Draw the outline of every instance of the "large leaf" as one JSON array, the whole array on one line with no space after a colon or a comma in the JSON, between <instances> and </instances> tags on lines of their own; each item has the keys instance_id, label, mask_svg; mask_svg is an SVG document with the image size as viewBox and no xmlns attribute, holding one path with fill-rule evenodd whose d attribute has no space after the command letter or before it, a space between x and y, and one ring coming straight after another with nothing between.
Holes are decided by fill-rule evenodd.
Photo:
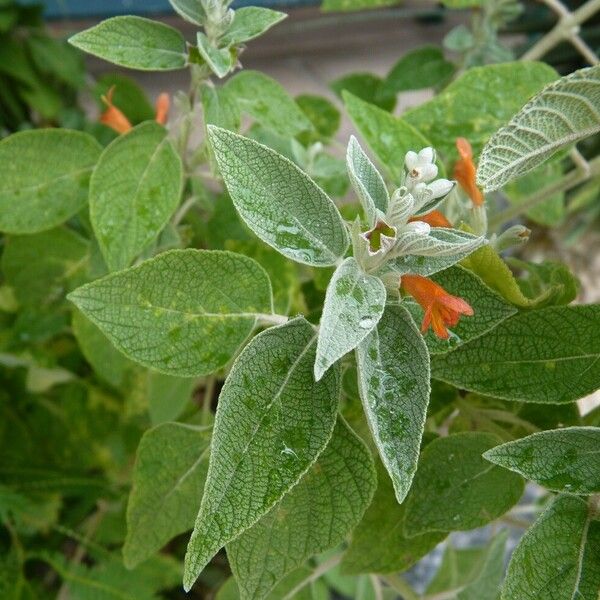
<instances>
[{"instance_id":1,"label":"large leaf","mask_svg":"<svg viewBox=\"0 0 600 600\"><path fill-rule=\"evenodd\" d=\"M522 538L511 559L502 593L502 600L597 600L600 587L600 521L594 520L592 510L583 499L571 496L558 496Z\"/></svg>"},{"instance_id":2,"label":"large leaf","mask_svg":"<svg viewBox=\"0 0 600 600\"><path fill-rule=\"evenodd\" d=\"M102 148L90 135L76 131L53 129L21 132L8 137L0 143L0 178L2 185L0 192L0 231L17 234L37 232L53 228L78 212L87 202L89 180L93 168L100 156Z\"/></svg>"},{"instance_id":3,"label":"large leaf","mask_svg":"<svg viewBox=\"0 0 600 600\"><path fill-rule=\"evenodd\" d=\"M520 313L503 322L491 332L445 355L435 357L432 363L432 373L434 377L466 389L508 400L545 403L571 402L595 391L600 387L600 338L597 334L600 324L600 305L587 306L553 307Z\"/></svg>"},{"instance_id":4,"label":"large leaf","mask_svg":"<svg viewBox=\"0 0 600 600\"><path fill-rule=\"evenodd\" d=\"M241 110L251 116L258 123L278 134L285 137L292 137L303 131L311 128L311 123L284 88L275 80L260 72L249 70L245 70L232 77L224 87L236 98Z\"/></svg>"},{"instance_id":5,"label":"large leaf","mask_svg":"<svg viewBox=\"0 0 600 600\"><path fill-rule=\"evenodd\" d=\"M230 252L187 249L169 251L130 269L110 275L86 285L71 293L69 299L128 357L144 365L165 373L182 376L198 376L210 373L225 365L233 356L251 332L260 314L271 312L271 292L270 283L264 270L253 260Z\"/></svg>"},{"instance_id":6,"label":"large leaf","mask_svg":"<svg viewBox=\"0 0 600 600\"><path fill-rule=\"evenodd\" d=\"M208 467L209 449L211 428L202 428L176 423L165 423L145 433L139 444L133 475L133 485L127 508L127 535L123 550L125 563L128 568L133 568L157 552L173 537L192 528L199 507Z\"/></svg>"},{"instance_id":7,"label":"large leaf","mask_svg":"<svg viewBox=\"0 0 600 600\"><path fill-rule=\"evenodd\" d=\"M473 309L474 315L470 317L461 318L457 325L452 328L452 334L448 340L443 340L439 338L430 330L424 335L426 343L431 354L438 354L447 352L486 333L503 321L516 313L516 309L483 283L479 277L471 272L459 266L455 266L437 273L430 277L449 293L460 297L467 301ZM407 301L406 306L418 324L422 323L424 312L418 303Z\"/></svg>"},{"instance_id":8,"label":"large leaf","mask_svg":"<svg viewBox=\"0 0 600 600\"><path fill-rule=\"evenodd\" d=\"M300 566L311 556L322 552L341 543L346 535L360 520L371 499L376 487L376 475L371 455L363 443L343 421L339 421L328 445L311 468L295 487L268 513L257 523L227 546L227 554L243 598L264 598L287 573Z\"/></svg>"},{"instance_id":9,"label":"large leaf","mask_svg":"<svg viewBox=\"0 0 600 600\"><path fill-rule=\"evenodd\" d=\"M354 124L370 148L393 179L397 181L404 170L405 155L409 151L418 151L423 148L431 145L425 137L405 120L396 117L374 105L370 104L347 92L343 92L343 97L346 108Z\"/></svg>"},{"instance_id":10,"label":"large leaf","mask_svg":"<svg viewBox=\"0 0 600 600\"><path fill-rule=\"evenodd\" d=\"M488 433L466 432L439 438L430 443L424 450L406 507L407 515L405 530L409 536L420 535L429 531L448 531L473 529L482 526L507 512L521 498L525 484L520 476L493 465L481 457L482 453L498 444L499 438Z\"/></svg>"},{"instance_id":11,"label":"large leaf","mask_svg":"<svg viewBox=\"0 0 600 600\"><path fill-rule=\"evenodd\" d=\"M518 440L512 441L487 451L484 456L487 460L516 472L551 490L568 492L574 494L589 494L600 493L600 427L570 427L568 428L539 432Z\"/></svg>"},{"instance_id":12,"label":"large leaf","mask_svg":"<svg viewBox=\"0 0 600 600\"><path fill-rule=\"evenodd\" d=\"M220 43L224 45L238 44L246 42L259 36L288 16L284 13L266 8L251 6L247 6L235 10L233 22L221 38Z\"/></svg>"},{"instance_id":13,"label":"large leaf","mask_svg":"<svg viewBox=\"0 0 600 600\"><path fill-rule=\"evenodd\" d=\"M178 206L183 186L183 174L181 162L166 134L166 130L156 123L148 122L138 126L128 133L119 137L105 149L92 175L90 187L90 217L101 250L110 271L124 269L156 238Z\"/></svg>"},{"instance_id":14,"label":"large leaf","mask_svg":"<svg viewBox=\"0 0 600 600\"><path fill-rule=\"evenodd\" d=\"M187 53L185 40L179 31L163 23L136 16L119 16L105 20L91 28L77 34L70 38L70 43L82 50L112 63L128 68L153 71L182 69L187 65Z\"/></svg>"},{"instance_id":15,"label":"large leaf","mask_svg":"<svg viewBox=\"0 0 600 600\"><path fill-rule=\"evenodd\" d=\"M466 137L473 146L475 154L479 153L485 142L520 109L525 102L545 85L556 78L556 72L545 64L537 62L514 62L473 68L466 71L433 99L404 114L404 119L428 138L436 149L448 156L455 156L454 145L457 137Z\"/></svg>"},{"instance_id":16,"label":"large leaf","mask_svg":"<svg viewBox=\"0 0 600 600\"><path fill-rule=\"evenodd\" d=\"M355 348L376 326L384 311L386 299L386 289L381 279L363 272L354 258L348 257L335 271L328 286L320 324L315 366L315 376L318 381L331 365Z\"/></svg>"},{"instance_id":17,"label":"large leaf","mask_svg":"<svg viewBox=\"0 0 600 600\"><path fill-rule=\"evenodd\" d=\"M501 129L490 139L481 156L477 176L478 184L488 191L498 189L511 180L535 168L561 148L586 138L600 131L600 65L577 71L547 86L518 112L505 127Z\"/></svg>"},{"instance_id":18,"label":"large leaf","mask_svg":"<svg viewBox=\"0 0 600 600\"><path fill-rule=\"evenodd\" d=\"M406 510L406 503L398 504L392 482L381 465L378 469L378 486L373 499L362 520L354 530L351 542L341 562L342 572L354 575L364 573L395 573L405 571L436 547L448 534L441 532L429 532L419 536L408 538L404 533Z\"/></svg>"},{"instance_id":19,"label":"large leaf","mask_svg":"<svg viewBox=\"0 0 600 600\"><path fill-rule=\"evenodd\" d=\"M318 266L334 265L345 254L348 244L348 238L345 226L336 207L323 191L304 173L290 161L268 148L249 139L217 127L209 126L209 135L217 162L235 206L246 223L261 239L289 258L302 263Z\"/></svg>"},{"instance_id":20,"label":"large leaf","mask_svg":"<svg viewBox=\"0 0 600 600\"><path fill-rule=\"evenodd\" d=\"M186 555L184 586L188 591L200 573L216 552L258 521L298 482L316 460L329 441L335 424L340 384L339 370L330 370L320 382L315 382L313 375L316 335L311 325L301 317L284 325L266 330L255 338L238 357L221 392L216 415L208 476L200 509Z\"/></svg>"},{"instance_id":21,"label":"large leaf","mask_svg":"<svg viewBox=\"0 0 600 600\"><path fill-rule=\"evenodd\" d=\"M392 479L398 502L402 503L408 492L416 469L430 392L429 373L429 356L423 340L408 312L403 306L388 306L379 324L373 331L358 347L357 354L360 393L367 419L383 463Z\"/></svg>"}]
</instances>

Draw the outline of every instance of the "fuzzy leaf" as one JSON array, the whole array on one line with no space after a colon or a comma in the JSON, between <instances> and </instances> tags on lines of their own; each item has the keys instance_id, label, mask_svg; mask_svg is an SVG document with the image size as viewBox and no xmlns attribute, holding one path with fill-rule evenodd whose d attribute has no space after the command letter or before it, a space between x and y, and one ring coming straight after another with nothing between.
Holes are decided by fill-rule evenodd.
<instances>
[{"instance_id":1,"label":"fuzzy leaf","mask_svg":"<svg viewBox=\"0 0 600 600\"><path fill-rule=\"evenodd\" d=\"M574 494L589 494L600 493L600 427L570 427L549 431L543 431L496 447L486 452L483 456L489 461L518 473L528 479L532 480L553 491L561 491Z\"/></svg>"},{"instance_id":2,"label":"fuzzy leaf","mask_svg":"<svg viewBox=\"0 0 600 600\"><path fill-rule=\"evenodd\" d=\"M402 502L408 493L417 465L430 391L429 376L429 356L426 347L407 310L402 306L388 306L379 324L359 346L357 352L360 394L372 434L382 460L393 482L398 502Z\"/></svg>"},{"instance_id":3,"label":"fuzzy leaf","mask_svg":"<svg viewBox=\"0 0 600 600\"><path fill-rule=\"evenodd\" d=\"M434 377L462 388L503 399L553 404L571 402L595 391L600 387L600 337L596 334L600 327L600 305L553 307L520 313L503 322L491 332L445 355L435 357L432 363L432 373Z\"/></svg>"},{"instance_id":4,"label":"fuzzy leaf","mask_svg":"<svg viewBox=\"0 0 600 600\"><path fill-rule=\"evenodd\" d=\"M284 13L266 8L251 6L235 9L233 22L219 42L224 45L237 45L248 41L260 36L272 27L288 16Z\"/></svg>"},{"instance_id":5,"label":"fuzzy leaf","mask_svg":"<svg viewBox=\"0 0 600 600\"><path fill-rule=\"evenodd\" d=\"M166 423L146 432L140 441L133 473L133 485L127 508L127 535L123 549L125 564L128 568L133 568L160 550L171 538L192 528L196 517L207 473L211 427L202 428L176 423Z\"/></svg>"},{"instance_id":6,"label":"fuzzy leaf","mask_svg":"<svg viewBox=\"0 0 600 600\"><path fill-rule=\"evenodd\" d=\"M364 152L355 137L351 136L348 146L346 160L348 174L355 192L360 200L365 214L369 223L374 227L377 216L377 210L385 213L388 207L389 195L386 185L378 171Z\"/></svg>"},{"instance_id":7,"label":"fuzzy leaf","mask_svg":"<svg viewBox=\"0 0 600 600\"><path fill-rule=\"evenodd\" d=\"M213 126L209 126L209 135L217 162L235 206L243 219L257 236L289 258L305 264L317 266L327 266L335 264L345 253L348 246L348 238L344 224L336 207L323 191L303 172L290 161L268 148L249 139Z\"/></svg>"},{"instance_id":8,"label":"fuzzy leaf","mask_svg":"<svg viewBox=\"0 0 600 600\"><path fill-rule=\"evenodd\" d=\"M511 558L502 594L502 600L597 600L600 583L600 521L592 520L591 511L584 500L571 496L558 496L521 539Z\"/></svg>"},{"instance_id":9,"label":"fuzzy leaf","mask_svg":"<svg viewBox=\"0 0 600 600\"><path fill-rule=\"evenodd\" d=\"M342 542L347 534L360 520L373 495L376 485L376 475L371 455L363 443L344 422L340 420L328 445L311 468L291 491L268 513L257 523L227 546L227 554L243 598L264 598L287 573L300 566L310 557L325 551Z\"/></svg>"},{"instance_id":10,"label":"fuzzy leaf","mask_svg":"<svg viewBox=\"0 0 600 600\"><path fill-rule=\"evenodd\" d=\"M118 16L106 20L91 28L77 34L70 38L70 43L83 51L117 65L137 70L162 71L181 69L187 65L187 53L185 40L179 31L163 23L136 16Z\"/></svg>"},{"instance_id":11,"label":"fuzzy leaf","mask_svg":"<svg viewBox=\"0 0 600 600\"><path fill-rule=\"evenodd\" d=\"M204 32L198 32L197 37L198 51L210 69L217 77L222 78L230 72L234 64L232 54L228 48L218 48L214 46Z\"/></svg>"},{"instance_id":12,"label":"fuzzy leaf","mask_svg":"<svg viewBox=\"0 0 600 600\"><path fill-rule=\"evenodd\" d=\"M214 429L209 470L203 499L186 555L184 585L188 591L200 573L217 551L259 520L293 487L310 468L328 443L334 428L340 388L339 370L330 370L320 382L315 382L313 376L316 336L312 326L301 317L284 325L266 330L253 339L236 360L220 395Z\"/></svg>"},{"instance_id":13,"label":"fuzzy leaf","mask_svg":"<svg viewBox=\"0 0 600 600\"><path fill-rule=\"evenodd\" d=\"M506 126L501 129L490 139L481 155L477 176L478 184L488 191L496 190L511 180L530 171L541 164L561 148L591 136L600 131L600 65L576 71L547 86L521 109Z\"/></svg>"},{"instance_id":14,"label":"fuzzy leaf","mask_svg":"<svg viewBox=\"0 0 600 600\"><path fill-rule=\"evenodd\" d=\"M405 528L407 536L420 535L429 531L448 531L473 529L484 525L502 515L518 502L523 492L524 484L520 476L492 465L481 456L483 452L499 444L499 438L488 433L466 432L436 439L424 449L411 492L407 500L406 510L407 518Z\"/></svg>"},{"instance_id":15,"label":"fuzzy leaf","mask_svg":"<svg viewBox=\"0 0 600 600\"><path fill-rule=\"evenodd\" d=\"M249 335L257 321L257 313L271 313L271 292L270 283L264 270L253 260L229 252L188 249L169 251L130 269L112 274L79 288L68 297L111 341L125 355L139 363L167 374L182 376L199 376L208 374L223 366L229 361Z\"/></svg>"},{"instance_id":16,"label":"fuzzy leaf","mask_svg":"<svg viewBox=\"0 0 600 600\"><path fill-rule=\"evenodd\" d=\"M381 279L363 272L354 258L348 257L335 271L328 286L320 325L315 364L315 377L318 381L330 366L356 347L376 326L384 311L386 299L386 289Z\"/></svg>"},{"instance_id":17,"label":"fuzzy leaf","mask_svg":"<svg viewBox=\"0 0 600 600\"><path fill-rule=\"evenodd\" d=\"M206 15L203 4L200 0L169 0L170 3L175 11L184 19L193 24L201 26L205 23Z\"/></svg>"},{"instance_id":18,"label":"fuzzy leaf","mask_svg":"<svg viewBox=\"0 0 600 600\"><path fill-rule=\"evenodd\" d=\"M34 233L50 229L60 224L78 212L87 202L89 181L92 170L101 155L102 147L89 135L82 132L57 129L44 129L16 133L0 141L0 178L2 185L0 192L0 232L19 234Z\"/></svg>"},{"instance_id":19,"label":"fuzzy leaf","mask_svg":"<svg viewBox=\"0 0 600 600\"><path fill-rule=\"evenodd\" d=\"M157 237L179 204L183 185L183 173L181 161L166 135L166 130L155 122L141 124L128 133L119 137L105 149L93 173L90 185L90 217L99 245L108 267L112 271L125 268Z\"/></svg>"},{"instance_id":20,"label":"fuzzy leaf","mask_svg":"<svg viewBox=\"0 0 600 600\"><path fill-rule=\"evenodd\" d=\"M218 86L204 85L201 94L205 122L216 126L235 131L239 130L240 126L240 113L238 105L234 96L225 86Z\"/></svg>"}]
</instances>

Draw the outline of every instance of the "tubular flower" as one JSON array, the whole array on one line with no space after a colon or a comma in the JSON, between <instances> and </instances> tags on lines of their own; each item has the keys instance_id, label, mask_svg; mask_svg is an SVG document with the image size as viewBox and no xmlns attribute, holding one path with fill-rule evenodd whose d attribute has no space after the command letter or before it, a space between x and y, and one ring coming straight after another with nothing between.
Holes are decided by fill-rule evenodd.
<instances>
[{"instance_id":1,"label":"tubular flower","mask_svg":"<svg viewBox=\"0 0 600 600\"><path fill-rule=\"evenodd\" d=\"M448 326L453 327L457 324L461 315L473 316L474 312L471 306L464 300L448 293L440 286L429 279L416 275L404 275L401 280L401 284L404 290L418 302L425 312L421 328L423 334L431 327L438 338L445 339L449 338Z\"/></svg>"},{"instance_id":2,"label":"tubular flower","mask_svg":"<svg viewBox=\"0 0 600 600\"><path fill-rule=\"evenodd\" d=\"M108 107L106 109L102 114L100 118L100 122L120 134L126 133L132 129L132 124L120 109L117 108L113 103L113 97L116 86L112 86L108 91L106 95L101 97L102 102Z\"/></svg>"},{"instance_id":3,"label":"tubular flower","mask_svg":"<svg viewBox=\"0 0 600 600\"><path fill-rule=\"evenodd\" d=\"M170 107L170 98L167 93L163 92L159 96L156 103L156 122L162 125L166 124Z\"/></svg>"},{"instance_id":4,"label":"tubular flower","mask_svg":"<svg viewBox=\"0 0 600 600\"><path fill-rule=\"evenodd\" d=\"M432 227L439 227L452 228L452 224L448 220L439 210L434 210L424 215L412 217L409 220L409 222L419 221L424 222L428 224Z\"/></svg>"},{"instance_id":5,"label":"tubular flower","mask_svg":"<svg viewBox=\"0 0 600 600\"><path fill-rule=\"evenodd\" d=\"M473 160L472 148L469 142L464 138L457 138L456 145L460 158L454 168L454 177L469 196L474 205L479 206L483 205L484 199L482 194L476 183L476 166Z\"/></svg>"}]
</instances>

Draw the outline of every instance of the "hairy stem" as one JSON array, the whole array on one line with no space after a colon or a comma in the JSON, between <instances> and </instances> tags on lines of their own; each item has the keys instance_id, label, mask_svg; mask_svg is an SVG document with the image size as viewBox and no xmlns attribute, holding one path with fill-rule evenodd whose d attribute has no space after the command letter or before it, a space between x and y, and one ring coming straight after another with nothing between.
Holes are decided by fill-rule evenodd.
<instances>
[{"instance_id":1,"label":"hairy stem","mask_svg":"<svg viewBox=\"0 0 600 600\"><path fill-rule=\"evenodd\" d=\"M314 571L291 590L282 600L291 600L305 587L318 579L323 575L337 566L341 561L342 555L340 554L332 557L317 567Z\"/></svg>"},{"instance_id":2,"label":"hairy stem","mask_svg":"<svg viewBox=\"0 0 600 600\"><path fill-rule=\"evenodd\" d=\"M419 596L414 590L406 581L406 580L399 575L390 574L392 575L388 575L382 576L383 581L384 581L391 587L400 594L403 600L419 600Z\"/></svg>"}]
</instances>

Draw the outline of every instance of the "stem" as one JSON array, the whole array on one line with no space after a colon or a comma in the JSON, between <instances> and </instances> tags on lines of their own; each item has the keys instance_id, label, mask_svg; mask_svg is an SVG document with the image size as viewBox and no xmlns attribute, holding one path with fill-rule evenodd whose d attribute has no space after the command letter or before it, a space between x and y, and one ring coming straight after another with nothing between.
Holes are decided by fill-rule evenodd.
<instances>
[{"instance_id":1,"label":"stem","mask_svg":"<svg viewBox=\"0 0 600 600\"><path fill-rule=\"evenodd\" d=\"M401 594L403 600L419 600L419 596L413 589L406 581L406 580L399 575L390 574L392 575L388 575L382 576L383 581L385 581L388 585Z\"/></svg>"},{"instance_id":2,"label":"stem","mask_svg":"<svg viewBox=\"0 0 600 600\"><path fill-rule=\"evenodd\" d=\"M424 600L454 600L459 593L465 588L462 586L457 588L450 590L427 596L425 596Z\"/></svg>"},{"instance_id":3,"label":"stem","mask_svg":"<svg viewBox=\"0 0 600 600\"><path fill-rule=\"evenodd\" d=\"M374 575L369 576L374 592L375 600L384 600L383 592L382 588L381 583L378 577Z\"/></svg>"},{"instance_id":4,"label":"stem","mask_svg":"<svg viewBox=\"0 0 600 600\"><path fill-rule=\"evenodd\" d=\"M206 380L203 398L202 409L202 419L203 423L207 423L208 419L211 414L211 410L212 402L214 395L216 380L214 376L209 376Z\"/></svg>"},{"instance_id":5,"label":"stem","mask_svg":"<svg viewBox=\"0 0 600 600\"><path fill-rule=\"evenodd\" d=\"M318 579L323 575L337 566L338 566L341 561L342 555L340 554L332 557L318 566L314 571L291 590L282 600L291 600L305 587Z\"/></svg>"},{"instance_id":6,"label":"stem","mask_svg":"<svg viewBox=\"0 0 600 600\"><path fill-rule=\"evenodd\" d=\"M267 326L280 325L287 323L289 321L289 317L285 315L273 314L258 314L257 316L259 324Z\"/></svg>"},{"instance_id":7,"label":"stem","mask_svg":"<svg viewBox=\"0 0 600 600\"><path fill-rule=\"evenodd\" d=\"M568 173L559 181L549 185L531 196L524 202L518 205L511 206L491 217L489 223L491 229L495 229L507 222L525 213L539 204L543 202L553 195L571 190L571 189L593 177L600 174L600 157L597 157L589 162L587 172L578 167L572 170Z\"/></svg>"},{"instance_id":8,"label":"stem","mask_svg":"<svg viewBox=\"0 0 600 600\"><path fill-rule=\"evenodd\" d=\"M196 202L196 197L192 196L185 200L176 213L174 217L172 222L175 227L179 225L187 213L193 206Z\"/></svg>"}]
</instances>

